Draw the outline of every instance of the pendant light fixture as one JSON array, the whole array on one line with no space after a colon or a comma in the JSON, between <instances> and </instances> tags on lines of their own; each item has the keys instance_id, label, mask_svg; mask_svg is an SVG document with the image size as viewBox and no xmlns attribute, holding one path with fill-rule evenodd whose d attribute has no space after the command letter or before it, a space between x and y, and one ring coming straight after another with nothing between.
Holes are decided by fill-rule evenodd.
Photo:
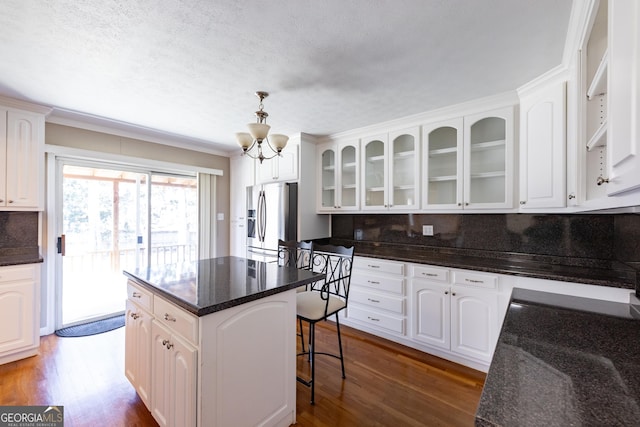
<instances>
[{"instance_id":1,"label":"pendant light fixture","mask_svg":"<svg viewBox=\"0 0 640 427\"><path fill-rule=\"evenodd\" d=\"M243 148L243 154L258 160L262 163L264 159L270 159L276 156L280 156L288 141L288 136L281 134L274 134L268 135L271 126L266 124L266 119L269 115L264 109L263 101L269 94L263 91L259 91L254 94L259 98L259 110L255 112L257 120L256 123L248 123L249 132L240 132L236 133L236 137L238 144ZM264 146L270 151L263 150Z\"/></svg>"}]
</instances>

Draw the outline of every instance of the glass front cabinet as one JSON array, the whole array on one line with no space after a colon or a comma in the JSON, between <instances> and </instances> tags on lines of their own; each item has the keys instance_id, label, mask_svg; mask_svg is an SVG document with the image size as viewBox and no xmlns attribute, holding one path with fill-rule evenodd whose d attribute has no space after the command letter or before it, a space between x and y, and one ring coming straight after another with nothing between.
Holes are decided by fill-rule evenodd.
<instances>
[{"instance_id":1,"label":"glass front cabinet","mask_svg":"<svg viewBox=\"0 0 640 427\"><path fill-rule=\"evenodd\" d=\"M513 207L513 174L514 150L513 107L508 107L423 126L423 180L422 205L424 210L443 209L489 209Z\"/></svg>"},{"instance_id":2,"label":"glass front cabinet","mask_svg":"<svg viewBox=\"0 0 640 427\"><path fill-rule=\"evenodd\" d=\"M320 190L320 199L318 205L318 212L354 211L359 209L359 170L358 166L359 154L359 143L355 142L341 142L318 145L318 158L320 162L319 174Z\"/></svg>"},{"instance_id":3,"label":"glass front cabinet","mask_svg":"<svg viewBox=\"0 0 640 427\"><path fill-rule=\"evenodd\" d=\"M361 141L362 152L361 157L363 190L361 206L362 210L374 210L378 211L391 210L414 210L419 208L420 170L419 166L420 136L419 127L381 135L364 138Z\"/></svg>"}]
</instances>

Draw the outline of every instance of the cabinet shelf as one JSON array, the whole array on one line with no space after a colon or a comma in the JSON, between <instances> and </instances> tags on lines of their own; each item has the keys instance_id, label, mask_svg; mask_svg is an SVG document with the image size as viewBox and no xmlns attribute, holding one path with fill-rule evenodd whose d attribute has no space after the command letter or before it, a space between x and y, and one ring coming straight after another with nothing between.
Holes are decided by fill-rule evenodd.
<instances>
[{"instance_id":1,"label":"cabinet shelf","mask_svg":"<svg viewBox=\"0 0 640 427\"><path fill-rule=\"evenodd\" d=\"M598 128L594 134L587 143L587 151L591 151L593 148L606 145L607 143L607 121L606 118Z\"/></svg>"},{"instance_id":2,"label":"cabinet shelf","mask_svg":"<svg viewBox=\"0 0 640 427\"><path fill-rule=\"evenodd\" d=\"M605 51L602 59L598 66L592 81L587 92L587 99L592 100L596 96L605 94L607 90L608 68L608 51Z\"/></svg>"},{"instance_id":3,"label":"cabinet shelf","mask_svg":"<svg viewBox=\"0 0 640 427\"><path fill-rule=\"evenodd\" d=\"M356 184L345 184L341 186L343 187L341 188L346 189L354 189L356 188Z\"/></svg>"},{"instance_id":4,"label":"cabinet shelf","mask_svg":"<svg viewBox=\"0 0 640 427\"><path fill-rule=\"evenodd\" d=\"M371 188L367 188L366 191L371 192L384 192L384 187L369 187Z\"/></svg>"},{"instance_id":5,"label":"cabinet shelf","mask_svg":"<svg viewBox=\"0 0 640 427\"><path fill-rule=\"evenodd\" d=\"M456 154L458 150L457 147L451 147L449 148L438 149L430 150L429 152L429 156L431 157L445 155L452 154Z\"/></svg>"},{"instance_id":6,"label":"cabinet shelf","mask_svg":"<svg viewBox=\"0 0 640 427\"><path fill-rule=\"evenodd\" d=\"M429 177L429 182L438 182L453 181L457 180L457 175L442 175L444 176L439 176Z\"/></svg>"},{"instance_id":7,"label":"cabinet shelf","mask_svg":"<svg viewBox=\"0 0 640 427\"><path fill-rule=\"evenodd\" d=\"M344 163L342 167L343 170L350 169L355 169L357 163L355 162L346 162L348 163Z\"/></svg>"},{"instance_id":8,"label":"cabinet shelf","mask_svg":"<svg viewBox=\"0 0 640 427\"><path fill-rule=\"evenodd\" d=\"M331 165L332 166L325 166L323 167L323 171L333 171L335 170L335 166Z\"/></svg>"},{"instance_id":9,"label":"cabinet shelf","mask_svg":"<svg viewBox=\"0 0 640 427\"><path fill-rule=\"evenodd\" d=\"M333 191L335 190L335 186L323 186L322 189L324 191Z\"/></svg>"},{"instance_id":10,"label":"cabinet shelf","mask_svg":"<svg viewBox=\"0 0 640 427\"><path fill-rule=\"evenodd\" d=\"M503 138L502 140L486 141L487 142L472 143L471 146L471 150L474 151L479 151L491 149L498 148L505 146L506 142Z\"/></svg>"},{"instance_id":11,"label":"cabinet shelf","mask_svg":"<svg viewBox=\"0 0 640 427\"><path fill-rule=\"evenodd\" d=\"M385 157L384 155L380 155L378 156L374 156L367 158L367 161L371 163L381 162L384 161Z\"/></svg>"},{"instance_id":12,"label":"cabinet shelf","mask_svg":"<svg viewBox=\"0 0 640 427\"><path fill-rule=\"evenodd\" d=\"M494 171L490 172L487 172L471 174L470 178L473 179L493 178L494 177L504 177L505 175L505 171Z\"/></svg>"},{"instance_id":13,"label":"cabinet shelf","mask_svg":"<svg viewBox=\"0 0 640 427\"><path fill-rule=\"evenodd\" d=\"M397 159L409 158L414 156L415 155L415 151L413 150L409 150L407 151L394 153L394 158Z\"/></svg>"},{"instance_id":14,"label":"cabinet shelf","mask_svg":"<svg viewBox=\"0 0 640 427\"><path fill-rule=\"evenodd\" d=\"M415 189L415 186L413 185L396 185L398 186L394 186L394 190L411 190Z\"/></svg>"}]
</instances>

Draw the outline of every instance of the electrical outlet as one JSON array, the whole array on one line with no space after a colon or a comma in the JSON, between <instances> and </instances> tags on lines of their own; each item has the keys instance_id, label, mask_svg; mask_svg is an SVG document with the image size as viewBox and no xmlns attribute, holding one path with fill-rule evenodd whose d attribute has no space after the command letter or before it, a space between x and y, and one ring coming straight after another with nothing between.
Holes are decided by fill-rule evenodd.
<instances>
[{"instance_id":1,"label":"electrical outlet","mask_svg":"<svg viewBox=\"0 0 640 427\"><path fill-rule=\"evenodd\" d=\"M434 230L433 225L423 225L423 227L422 234L425 236L433 236L434 234Z\"/></svg>"}]
</instances>

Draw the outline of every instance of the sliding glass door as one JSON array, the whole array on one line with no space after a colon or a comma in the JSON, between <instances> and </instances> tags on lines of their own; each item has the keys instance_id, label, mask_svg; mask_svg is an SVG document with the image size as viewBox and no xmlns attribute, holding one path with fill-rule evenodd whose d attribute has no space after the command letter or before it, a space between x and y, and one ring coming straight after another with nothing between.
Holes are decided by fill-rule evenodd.
<instances>
[{"instance_id":1,"label":"sliding glass door","mask_svg":"<svg viewBox=\"0 0 640 427\"><path fill-rule=\"evenodd\" d=\"M197 185L195 177L161 174L148 171L128 170L100 164L59 160L58 164L60 180L60 213L58 247L59 295L58 328L108 317L124 312L124 302L126 298L126 278L121 271L163 264L197 260Z\"/></svg>"}]
</instances>

